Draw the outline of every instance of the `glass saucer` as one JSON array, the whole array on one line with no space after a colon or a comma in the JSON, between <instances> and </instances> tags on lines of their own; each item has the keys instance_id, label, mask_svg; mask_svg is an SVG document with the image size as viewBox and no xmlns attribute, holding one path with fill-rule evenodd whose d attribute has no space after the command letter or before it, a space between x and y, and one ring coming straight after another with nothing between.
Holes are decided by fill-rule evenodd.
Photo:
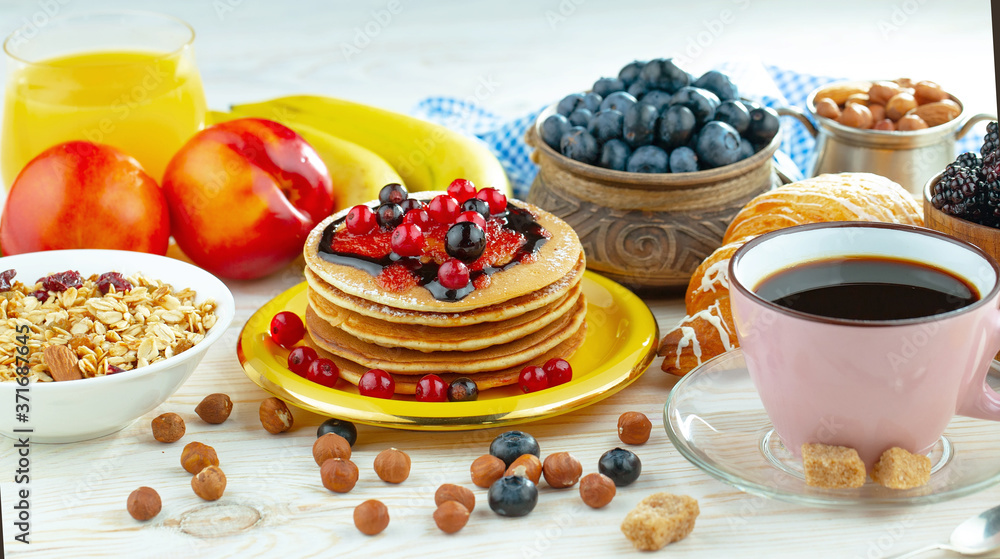
<instances>
[{"instance_id":1,"label":"glass saucer","mask_svg":"<svg viewBox=\"0 0 1000 559\"><path fill-rule=\"evenodd\" d=\"M786 449L773 429L746 368L742 352L738 348L708 361L682 378L671 391L664 410L664 426L673 444L685 458L710 475L745 492L804 505L837 508L891 508L935 503L975 493L1000 481L1000 423L958 416L954 417L944 434L928 455L933 463L930 482L924 486L907 490L893 490L869 481L862 487L854 489L828 489L806 486L801 463ZM988 381L995 390L1000 383L998 363L994 361Z\"/></svg>"}]
</instances>

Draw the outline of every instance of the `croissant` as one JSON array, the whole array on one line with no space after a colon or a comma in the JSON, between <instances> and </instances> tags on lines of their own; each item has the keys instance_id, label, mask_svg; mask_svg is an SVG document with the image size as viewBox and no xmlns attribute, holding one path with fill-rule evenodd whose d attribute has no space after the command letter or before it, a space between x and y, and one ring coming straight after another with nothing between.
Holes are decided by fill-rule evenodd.
<instances>
[{"instance_id":1,"label":"croissant","mask_svg":"<svg viewBox=\"0 0 1000 559\"><path fill-rule=\"evenodd\" d=\"M746 242L756 236L793 225L834 221L876 221L923 226L921 208L908 192L895 182L877 175L865 173L843 173L822 175L780 187L760 195L750 201L734 218L723 237L723 245L704 260L691 277L685 297L686 316L661 339L657 353L664 357L661 368L671 374L684 375L708 360L738 346L730 305L728 267L730 258Z\"/></svg>"}]
</instances>

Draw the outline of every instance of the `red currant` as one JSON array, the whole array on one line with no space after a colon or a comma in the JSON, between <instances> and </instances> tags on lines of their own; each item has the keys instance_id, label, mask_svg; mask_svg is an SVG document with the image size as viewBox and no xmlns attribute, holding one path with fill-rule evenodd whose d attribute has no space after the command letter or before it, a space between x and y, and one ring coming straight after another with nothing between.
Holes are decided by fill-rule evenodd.
<instances>
[{"instance_id":1,"label":"red currant","mask_svg":"<svg viewBox=\"0 0 1000 559\"><path fill-rule=\"evenodd\" d=\"M489 206L491 214L499 214L506 210L507 202L506 196L501 192L494 188L485 188L476 193L476 198L485 201Z\"/></svg>"},{"instance_id":2,"label":"red currant","mask_svg":"<svg viewBox=\"0 0 1000 559\"><path fill-rule=\"evenodd\" d=\"M439 375L429 374L424 376L418 381L415 392L416 400L422 402L443 402L448 400L448 385Z\"/></svg>"},{"instance_id":3,"label":"red currant","mask_svg":"<svg viewBox=\"0 0 1000 559\"><path fill-rule=\"evenodd\" d=\"M471 222L476 224L485 231L486 227L486 221L481 214L475 211L464 211L456 218L455 223L464 222Z\"/></svg>"},{"instance_id":4,"label":"red currant","mask_svg":"<svg viewBox=\"0 0 1000 559\"><path fill-rule=\"evenodd\" d=\"M407 224L403 223L395 228L391 236L390 243L393 251L400 256L419 256L423 251L425 244L425 240L420 227L414 224Z\"/></svg>"},{"instance_id":5,"label":"red currant","mask_svg":"<svg viewBox=\"0 0 1000 559\"><path fill-rule=\"evenodd\" d=\"M306 346L300 346L294 348L289 354L287 360L288 368L293 372L301 376L304 376L310 364L318 358L318 354L313 348Z\"/></svg>"},{"instance_id":6,"label":"red currant","mask_svg":"<svg viewBox=\"0 0 1000 559\"><path fill-rule=\"evenodd\" d=\"M346 217L346 228L351 234L364 235L370 233L377 227L377 221L375 215L370 208L364 205L357 205L350 209Z\"/></svg>"},{"instance_id":7,"label":"red currant","mask_svg":"<svg viewBox=\"0 0 1000 559\"><path fill-rule=\"evenodd\" d=\"M447 187L448 194L455 198L460 204L467 200L476 196L476 189L474 184L470 180L460 178L455 180Z\"/></svg>"},{"instance_id":8,"label":"red currant","mask_svg":"<svg viewBox=\"0 0 1000 559\"><path fill-rule=\"evenodd\" d=\"M452 224L459 211L460 205L456 199L448 195L439 195L432 199L428 206L427 210L431 219L436 222L442 224Z\"/></svg>"},{"instance_id":9,"label":"red currant","mask_svg":"<svg viewBox=\"0 0 1000 559\"><path fill-rule=\"evenodd\" d=\"M278 345L287 349L291 348L304 337L305 329L302 320L295 313L288 311L283 311L278 313L271 319L270 324L269 331L271 339Z\"/></svg>"},{"instance_id":10,"label":"red currant","mask_svg":"<svg viewBox=\"0 0 1000 559\"><path fill-rule=\"evenodd\" d=\"M339 379L339 368L333 361L323 358L319 358L311 362L304 376L306 379L326 387L333 387Z\"/></svg>"},{"instance_id":11,"label":"red currant","mask_svg":"<svg viewBox=\"0 0 1000 559\"><path fill-rule=\"evenodd\" d=\"M364 396L386 399L391 399L395 391L395 382L392 376L384 370L378 369L372 369L363 374L358 385L359 393Z\"/></svg>"},{"instance_id":12,"label":"red currant","mask_svg":"<svg viewBox=\"0 0 1000 559\"><path fill-rule=\"evenodd\" d=\"M526 393L534 392L548 388L549 384L548 378L546 372L542 367L534 366L526 366L519 375L518 383L522 390Z\"/></svg>"},{"instance_id":13,"label":"red currant","mask_svg":"<svg viewBox=\"0 0 1000 559\"><path fill-rule=\"evenodd\" d=\"M570 381L573 374L571 365L565 359L559 358L554 358L549 360L543 365L543 369L547 375L549 387L560 385Z\"/></svg>"},{"instance_id":14,"label":"red currant","mask_svg":"<svg viewBox=\"0 0 1000 559\"><path fill-rule=\"evenodd\" d=\"M406 224L413 224L419 226L422 230L430 227L433 222L427 210L425 209L413 209L404 214L403 223Z\"/></svg>"},{"instance_id":15,"label":"red currant","mask_svg":"<svg viewBox=\"0 0 1000 559\"><path fill-rule=\"evenodd\" d=\"M469 269L462 261L452 258L440 265L438 272L438 280L446 289L460 289L466 287L469 282Z\"/></svg>"}]
</instances>

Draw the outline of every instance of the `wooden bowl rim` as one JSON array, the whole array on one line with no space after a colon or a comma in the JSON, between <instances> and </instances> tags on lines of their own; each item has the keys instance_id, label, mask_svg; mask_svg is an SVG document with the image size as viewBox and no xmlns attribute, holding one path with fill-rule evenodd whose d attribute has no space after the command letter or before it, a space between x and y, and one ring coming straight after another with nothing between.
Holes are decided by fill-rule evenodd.
<instances>
[{"instance_id":1,"label":"wooden bowl rim","mask_svg":"<svg viewBox=\"0 0 1000 559\"><path fill-rule=\"evenodd\" d=\"M943 176L943 171L937 174L927 181L923 190L924 212L925 226L933 229L928 222L928 214L933 212L936 216L940 216L943 221L949 225L948 230L940 232L952 235L958 230L957 227L953 227L952 224L960 224L965 228L976 233L975 239L990 238L1000 238L1000 229L991 227L953 216L947 214L934 206L931 200L931 192L934 186ZM970 240L968 239L959 237L963 240Z\"/></svg>"}]
</instances>

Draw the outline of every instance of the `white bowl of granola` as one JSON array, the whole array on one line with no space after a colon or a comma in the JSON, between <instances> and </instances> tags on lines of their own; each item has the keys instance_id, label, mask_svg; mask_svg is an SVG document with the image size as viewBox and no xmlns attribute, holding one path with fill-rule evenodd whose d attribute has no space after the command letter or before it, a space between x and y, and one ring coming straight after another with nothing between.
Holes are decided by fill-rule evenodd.
<instances>
[{"instance_id":1,"label":"white bowl of granola","mask_svg":"<svg viewBox=\"0 0 1000 559\"><path fill-rule=\"evenodd\" d=\"M181 386L195 369L210 346L225 334L234 317L235 305L231 292L217 277L197 267L169 257L125 251L84 249L32 253L0 258L0 434L15 438L29 437L32 442L76 442L115 433L161 404ZM12 279L7 269L17 272Z\"/></svg>"}]
</instances>

